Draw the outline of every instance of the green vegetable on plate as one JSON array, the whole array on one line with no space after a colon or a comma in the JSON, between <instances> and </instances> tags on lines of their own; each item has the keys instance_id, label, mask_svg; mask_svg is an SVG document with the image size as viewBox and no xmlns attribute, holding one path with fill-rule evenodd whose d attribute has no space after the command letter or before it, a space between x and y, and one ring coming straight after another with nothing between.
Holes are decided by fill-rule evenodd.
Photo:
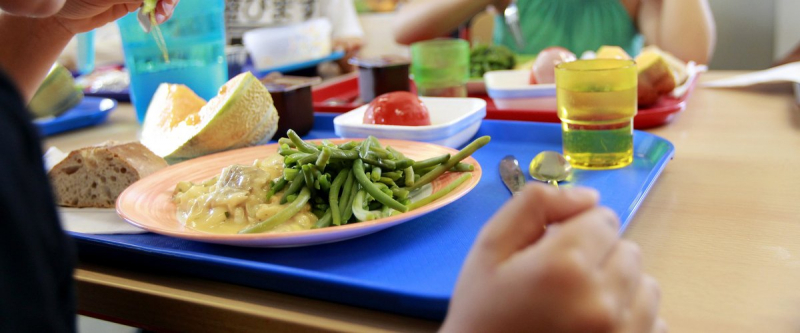
<instances>
[{"instance_id":1,"label":"green vegetable on plate","mask_svg":"<svg viewBox=\"0 0 800 333\"><path fill-rule=\"evenodd\" d=\"M305 204L311 204L312 211L319 217L313 228L322 228L388 217L421 207L446 195L470 178L474 167L461 161L491 140L488 136L480 137L452 156L444 155L420 161L413 161L391 147L383 147L377 138L371 136L360 142L349 142L337 145L326 142L317 144L302 140L293 130L289 130L287 137L279 140L279 154L284 156L284 175L272 181L267 196L272 196L283 190L280 203L288 203L286 207L276 215L240 231L244 234L266 232L294 216ZM448 171L465 173L448 185L426 197L412 203L411 198L417 190Z\"/></svg>"}]
</instances>

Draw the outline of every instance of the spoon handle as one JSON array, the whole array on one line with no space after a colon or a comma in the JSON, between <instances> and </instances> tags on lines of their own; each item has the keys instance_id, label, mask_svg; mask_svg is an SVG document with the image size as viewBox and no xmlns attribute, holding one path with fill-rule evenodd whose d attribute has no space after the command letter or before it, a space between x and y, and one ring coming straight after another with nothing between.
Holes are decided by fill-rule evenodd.
<instances>
[{"instance_id":1,"label":"spoon handle","mask_svg":"<svg viewBox=\"0 0 800 333\"><path fill-rule=\"evenodd\" d=\"M555 180L547 180L548 184L551 184L557 188L559 188L558 182Z\"/></svg>"}]
</instances>

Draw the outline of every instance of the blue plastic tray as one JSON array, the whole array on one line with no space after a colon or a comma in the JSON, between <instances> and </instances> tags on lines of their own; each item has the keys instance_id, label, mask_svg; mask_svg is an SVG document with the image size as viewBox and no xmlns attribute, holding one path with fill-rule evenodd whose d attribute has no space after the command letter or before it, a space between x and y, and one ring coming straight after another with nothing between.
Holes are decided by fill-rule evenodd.
<instances>
[{"instance_id":1,"label":"blue plastic tray","mask_svg":"<svg viewBox=\"0 0 800 333\"><path fill-rule=\"evenodd\" d=\"M556 124L485 120L477 135L491 135L493 141L473 155L483 167L483 176L479 184L466 196L443 208L419 218L374 234L342 242L300 248L270 249L243 248L194 242L149 233L136 235L97 235L75 234L82 260L92 260L144 269L186 274L259 288L435 320L443 319L461 265L479 230L490 217L511 196L500 180L497 165L503 156L513 152L524 164L542 150L561 150L560 126ZM674 152L673 145L664 139L637 130L634 137L635 159L631 166L619 170L599 171L575 171L574 182L562 186L586 185L598 189L602 195L601 202L620 214L623 230L630 222L632 217ZM315 126L307 138L334 138L332 122L334 115L317 114Z\"/></svg>"},{"instance_id":2,"label":"blue plastic tray","mask_svg":"<svg viewBox=\"0 0 800 333\"><path fill-rule=\"evenodd\" d=\"M67 131L95 125L104 122L107 118L110 112L114 110L117 105L117 101L107 98L92 97L86 96L76 107L56 117L52 118L35 119L34 123L38 128L42 136L47 136Z\"/></svg>"}]
</instances>

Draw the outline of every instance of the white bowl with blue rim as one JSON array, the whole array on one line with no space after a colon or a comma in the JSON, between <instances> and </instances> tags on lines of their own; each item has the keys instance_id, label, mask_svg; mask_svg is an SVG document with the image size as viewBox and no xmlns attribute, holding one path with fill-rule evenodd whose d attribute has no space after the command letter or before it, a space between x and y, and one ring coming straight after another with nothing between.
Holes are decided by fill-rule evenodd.
<instances>
[{"instance_id":1,"label":"white bowl with blue rim","mask_svg":"<svg viewBox=\"0 0 800 333\"><path fill-rule=\"evenodd\" d=\"M500 70L485 73L484 77L487 93L494 103L498 110L556 110L556 89L555 84L529 84L530 70Z\"/></svg>"},{"instance_id":2,"label":"white bowl with blue rim","mask_svg":"<svg viewBox=\"0 0 800 333\"><path fill-rule=\"evenodd\" d=\"M363 124L364 115L369 105L364 105L334 118L334 128L336 135L342 138L364 138L371 135L380 138L426 142L454 148L459 148L466 144L475 136L486 113L486 101L478 98L420 97L421 102L428 108L432 125L422 126L408 126Z\"/></svg>"}]
</instances>

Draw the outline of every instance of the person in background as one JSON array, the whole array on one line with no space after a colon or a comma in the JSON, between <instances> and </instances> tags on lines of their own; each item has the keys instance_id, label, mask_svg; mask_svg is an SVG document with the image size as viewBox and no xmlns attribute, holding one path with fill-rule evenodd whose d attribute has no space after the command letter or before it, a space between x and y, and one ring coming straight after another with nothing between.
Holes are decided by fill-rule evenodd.
<instances>
[{"instance_id":1,"label":"person in background","mask_svg":"<svg viewBox=\"0 0 800 333\"><path fill-rule=\"evenodd\" d=\"M228 38L232 44L239 44L244 33L249 30L263 27L284 25L303 22L315 18L326 18L330 21L332 28L331 44L333 49L345 51L345 56L337 62L343 72L350 72L354 68L346 62L358 53L362 47L364 34L358 19L353 0L279 0L267 1L245 0L226 0L226 25Z\"/></svg>"},{"instance_id":2,"label":"person in background","mask_svg":"<svg viewBox=\"0 0 800 333\"><path fill-rule=\"evenodd\" d=\"M143 1L126 0L0 0L0 143L0 224L3 228L0 239L0 332L75 332L75 303L72 277L74 261L73 244L61 229L49 183L44 171L40 139L25 106L66 44L75 34L91 30L139 8ZM177 0L161 0L156 10L156 21L163 22L170 17Z\"/></svg>"},{"instance_id":3,"label":"person in background","mask_svg":"<svg viewBox=\"0 0 800 333\"><path fill-rule=\"evenodd\" d=\"M502 207L481 231L463 267L442 332L524 331L547 332L662 332L666 326L657 318L659 291L656 281L642 273L639 250L633 243L619 239L617 218L613 212L599 205L596 191L581 188L557 190L541 184L532 184ZM0 239L0 332L75 332L75 300L72 276L74 257L73 245L61 229L42 159L41 143L25 106L64 46L77 33L88 31L138 9L142 1L116 0L0 0L0 105L0 204L3 230ZM157 8L156 20L161 23L169 18L178 0L161 0Z\"/></svg>"},{"instance_id":4,"label":"person in background","mask_svg":"<svg viewBox=\"0 0 800 333\"><path fill-rule=\"evenodd\" d=\"M586 51L596 51L601 45L613 45L620 46L633 56L639 53L644 44L655 45L683 60L706 64L711 60L716 40L715 23L707 0L570 0L566 1L544 0L518 0L519 23L524 42L524 47L518 47L504 19L503 12L512 0L415 0L400 8L395 25L395 38L398 43L405 44L444 36L477 14L492 6L499 12L495 17L493 40L495 44L504 45L519 54L538 54L542 49L552 46L563 46L579 56Z\"/></svg>"}]
</instances>

